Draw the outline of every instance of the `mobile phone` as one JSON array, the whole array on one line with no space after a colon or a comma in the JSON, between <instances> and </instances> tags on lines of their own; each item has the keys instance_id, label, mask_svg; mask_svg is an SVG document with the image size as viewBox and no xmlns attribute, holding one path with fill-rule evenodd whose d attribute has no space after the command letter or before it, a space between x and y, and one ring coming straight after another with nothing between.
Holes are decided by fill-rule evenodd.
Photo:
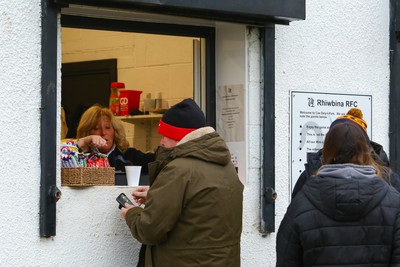
<instances>
[{"instance_id":1,"label":"mobile phone","mask_svg":"<svg viewBox=\"0 0 400 267\"><path fill-rule=\"evenodd\" d=\"M121 193L116 199L116 200L120 205L119 204L119 209L120 209L125 206L125 203L128 203L130 205L134 205L134 203L123 193Z\"/></svg>"}]
</instances>

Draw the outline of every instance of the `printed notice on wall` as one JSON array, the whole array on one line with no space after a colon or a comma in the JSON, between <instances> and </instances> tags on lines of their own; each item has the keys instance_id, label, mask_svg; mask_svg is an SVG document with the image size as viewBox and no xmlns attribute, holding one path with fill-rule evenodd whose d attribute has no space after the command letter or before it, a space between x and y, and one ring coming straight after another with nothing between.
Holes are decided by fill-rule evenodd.
<instances>
[{"instance_id":1,"label":"printed notice on wall","mask_svg":"<svg viewBox=\"0 0 400 267\"><path fill-rule=\"evenodd\" d=\"M324 138L330 127L330 124L340 116L345 115L349 109L356 107L360 109L363 114L363 119L368 123L367 133L371 139L371 131L372 95L335 94L307 92L291 91L291 114L290 121L291 143L291 189L292 191L298 178L305 168L304 165L307 161L307 153L312 152L316 152L323 147Z\"/></svg>"},{"instance_id":2,"label":"printed notice on wall","mask_svg":"<svg viewBox=\"0 0 400 267\"><path fill-rule=\"evenodd\" d=\"M217 130L226 142L233 142L244 141L244 98L244 89L243 85L225 85L223 86L219 86L217 92L217 117L218 121L217 126Z\"/></svg>"}]
</instances>

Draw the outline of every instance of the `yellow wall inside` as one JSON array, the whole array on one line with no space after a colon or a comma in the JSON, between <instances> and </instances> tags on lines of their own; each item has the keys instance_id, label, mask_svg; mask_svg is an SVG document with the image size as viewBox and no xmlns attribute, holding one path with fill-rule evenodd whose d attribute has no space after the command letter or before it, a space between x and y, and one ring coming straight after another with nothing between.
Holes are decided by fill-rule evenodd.
<instances>
[{"instance_id":1,"label":"yellow wall inside","mask_svg":"<svg viewBox=\"0 0 400 267\"><path fill-rule=\"evenodd\" d=\"M193 40L196 38L134 33L67 28L62 28L62 62L66 63L117 58L118 81L126 83L124 88L143 91L141 95L141 107L143 107L143 101L147 93L151 93L151 97L155 98L157 92L161 92L163 100L163 107L169 107L183 99L193 97ZM154 129L148 136L149 131L142 131L137 124L136 129L129 123L124 123L128 140L132 146L144 151L146 147L144 140L151 138L151 150L158 145L159 137Z\"/></svg>"}]
</instances>

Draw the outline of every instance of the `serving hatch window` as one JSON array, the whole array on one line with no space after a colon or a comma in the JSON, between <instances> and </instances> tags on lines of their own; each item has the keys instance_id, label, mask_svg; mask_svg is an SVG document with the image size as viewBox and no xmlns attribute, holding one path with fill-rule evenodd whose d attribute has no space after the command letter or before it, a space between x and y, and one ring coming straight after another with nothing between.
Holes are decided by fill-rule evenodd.
<instances>
[{"instance_id":1,"label":"serving hatch window","mask_svg":"<svg viewBox=\"0 0 400 267\"><path fill-rule=\"evenodd\" d=\"M118 81L119 110L117 114L113 109L116 119L120 121L124 127L129 146L144 152L153 152L158 145L161 137L157 132L158 122L162 115L168 108L186 98L193 98L201 107L205 113L210 125L215 124L215 100L214 61L213 57L214 45L214 30L209 28L172 25L151 24L128 21L118 21L106 19L64 15L62 19L61 38L62 72L61 83L62 87L61 98L62 113L64 124L62 128L62 138L75 138L77 134L77 127L82 114L90 107L96 104L109 108L111 98L115 97L111 89ZM122 93L131 95L133 91L136 104L123 109Z\"/></svg>"}]
</instances>

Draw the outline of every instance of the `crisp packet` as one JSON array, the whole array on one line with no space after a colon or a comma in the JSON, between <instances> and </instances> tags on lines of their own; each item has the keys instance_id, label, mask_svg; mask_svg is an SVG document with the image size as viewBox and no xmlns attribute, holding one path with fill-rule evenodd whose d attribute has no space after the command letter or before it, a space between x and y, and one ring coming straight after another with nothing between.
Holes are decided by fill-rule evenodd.
<instances>
[{"instance_id":1,"label":"crisp packet","mask_svg":"<svg viewBox=\"0 0 400 267\"><path fill-rule=\"evenodd\" d=\"M97 148L89 153L85 153L79 152L77 145L77 139L63 139L61 149L61 167L67 167L71 168L76 167L110 167L107 155L100 153Z\"/></svg>"}]
</instances>

